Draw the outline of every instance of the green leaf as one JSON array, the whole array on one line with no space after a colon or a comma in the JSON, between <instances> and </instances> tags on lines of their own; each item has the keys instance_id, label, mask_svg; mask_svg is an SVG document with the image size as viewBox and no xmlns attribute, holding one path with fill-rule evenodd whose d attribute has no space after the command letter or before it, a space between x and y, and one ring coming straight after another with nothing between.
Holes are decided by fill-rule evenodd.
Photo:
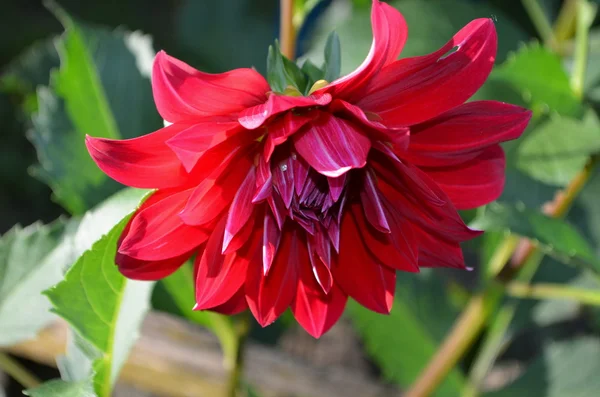
<instances>
[{"instance_id":1,"label":"green leaf","mask_svg":"<svg viewBox=\"0 0 600 397\"><path fill-rule=\"evenodd\" d=\"M519 146L517 150L517 167L530 176L547 184L558 186L565 186L583 169L590 155L600 151L600 123L595 113L590 109L581 121L569 117L553 116L546 122L541 124L531 132Z\"/></svg>"},{"instance_id":2,"label":"green leaf","mask_svg":"<svg viewBox=\"0 0 600 397\"><path fill-rule=\"evenodd\" d=\"M341 49L340 40L338 34L333 30L328 37L325 47L324 54L325 60L323 68L325 72L324 79L328 82L332 82L340 76L341 68Z\"/></svg>"},{"instance_id":3,"label":"green leaf","mask_svg":"<svg viewBox=\"0 0 600 397\"><path fill-rule=\"evenodd\" d=\"M438 49L451 39L456 32L475 18L488 18L493 14L496 19L495 23L499 38L498 61L502 61L508 52L516 49L517 43L528 40L529 36L519 26L498 10L481 2L461 0L450 1L444 0L397 0L389 3L401 11L407 22L409 29L409 36L401 55L403 58L427 54ZM331 10L321 20L320 26L310 49L306 56L318 65L324 60L322 50L333 25L344 47L341 59L341 74L347 74L360 65L368 54L372 39L369 7L354 7L350 14L344 7L343 1L331 6Z\"/></svg>"},{"instance_id":4,"label":"green leaf","mask_svg":"<svg viewBox=\"0 0 600 397\"><path fill-rule=\"evenodd\" d=\"M501 82L509 85L514 89L521 93L527 105L532 109L547 107L546 111L554 111L566 116L577 117L583 113L582 105L571 89L568 76L563 67L559 56L538 44L524 47L516 53L509 56L508 60L494 70L489 78L493 82Z\"/></svg>"},{"instance_id":5,"label":"green leaf","mask_svg":"<svg viewBox=\"0 0 600 397\"><path fill-rule=\"evenodd\" d=\"M267 59L267 79L273 91L280 93L283 93L288 86L291 86L297 89L300 93L304 93L307 87L308 78L300 68L293 62L284 56L281 52L277 40L274 45L270 46Z\"/></svg>"},{"instance_id":6,"label":"green leaf","mask_svg":"<svg viewBox=\"0 0 600 397\"><path fill-rule=\"evenodd\" d=\"M129 280L120 274L114 262L117 242L129 218L126 217L82 255L67 273L64 280L45 292L53 306L53 312L64 318L76 332L75 347L80 350L77 355L82 362L65 360L64 365L88 365L92 361L94 390L101 397L108 397L130 350L138 335L138 331L144 316L149 307L149 301L153 283ZM95 223L93 218L88 218L91 225ZM103 209L99 214L106 213L107 209Z\"/></svg>"},{"instance_id":7,"label":"green leaf","mask_svg":"<svg viewBox=\"0 0 600 397\"><path fill-rule=\"evenodd\" d=\"M498 391L486 393L484 397L504 397L527 396L560 397L570 396L585 397L596 397L600 386L600 359L600 342L597 338L589 337L581 337L576 339L549 343L544 348L542 355L531 364L522 376L505 388Z\"/></svg>"},{"instance_id":8,"label":"green leaf","mask_svg":"<svg viewBox=\"0 0 600 397\"><path fill-rule=\"evenodd\" d=\"M304 72L308 79L307 85L310 89L315 82L319 80L324 79L324 71L318 67L308 59L303 63L301 70Z\"/></svg>"},{"instance_id":9,"label":"green leaf","mask_svg":"<svg viewBox=\"0 0 600 397\"><path fill-rule=\"evenodd\" d=\"M31 397L96 397L90 381L68 382L58 379L46 382L40 386L33 389L28 389L22 393Z\"/></svg>"},{"instance_id":10,"label":"green leaf","mask_svg":"<svg viewBox=\"0 0 600 397\"><path fill-rule=\"evenodd\" d=\"M407 275L400 278L392 311L388 317L368 310L351 300L348 305L348 313L362 338L369 353L382 370L386 378L397 383L403 387L409 387L436 352L439 342L451 325L456 315L456 309L451 306L443 284L433 273L427 272L423 276ZM459 371L454 369L435 395L453 397L459 395L463 382L463 378Z\"/></svg>"},{"instance_id":11,"label":"green leaf","mask_svg":"<svg viewBox=\"0 0 600 397\"><path fill-rule=\"evenodd\" d=\"M12 345L35 336L37 332L55 318L49 311L51 305L41 292L60 280L66 267L71 263L70 239L77 222L72 222L68 225L62 219L46 226L36 223L24 228L17 225L0 238L0 346Z\"/></svg>"},{"instance_id":12,"label":"green leaf","mask_svg":"<svg viewBox=\"0 0 600 397\"><path fill-rule=\"evenodd\" d=\"M536 210L530 210L523 206L497 203L493 203L486 207L470 225L474 228L483 230L500 231L508 231L531 239L538 243L543 252L554 257L564 263L590 266L595 272L600 272L600 262L591 246L572 225L563 220L549 217Z\"/></svg>"},{"instance_id":13,"label":"green leaf","mask_svg":"<svg viewBox=\"0 0 600 397\"><path fill-rule=\"evenodd\" d=\"M137 32L112 31L85 28L74 21L62 10L53 5L53 10L65 27L65 33L56 43L61 62L60 69L53 73L49 88L43 87L38 90L39 111L32 117L33 128L29 135L38 152L41 164L34 171L37 176L51 186L56 200L74 214L81 214L122 187L107 177L95 164L87 152L84 141L86 135L113 138L130 138L159 129L162 125L153 103L149 78L151 62L154 54L150 38Z\"/></svg>"}]
</instances>

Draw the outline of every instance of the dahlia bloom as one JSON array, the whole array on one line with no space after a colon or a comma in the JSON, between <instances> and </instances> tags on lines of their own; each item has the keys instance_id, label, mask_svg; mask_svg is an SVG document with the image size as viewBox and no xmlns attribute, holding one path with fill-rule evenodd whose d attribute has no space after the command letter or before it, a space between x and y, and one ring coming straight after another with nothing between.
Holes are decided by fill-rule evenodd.
<instances>
[{"instance_id":1,"label":"dahlia bloom","mask_svg":"<svg viewBox=\"0 0 600 397\"><path fill-rule=\"evenodd\" d=\"M261 75L252 69L237 69L223 74L206 74L160 51L156 57L151 81L158 111L170 125L151 134L130 140L113 140L88 137L86 143L91 156L107 175L131 187L156 189L131 218L119 241L116 262L124 276L144 280L164 278L195 254L196 309L232 314L249 308L260 325L269 325L290 306L298 322L316 338L328 330L340 317L349 296L370 310L387 314L392 307L397 271L418 272L420 267L465 268L460 243L480 234L465 225L456 210L478 207L496 199L503 192L505 157L498 143L519 137L530 119L530 111L508 104L490 101L466 102L485 81L493 66L498 41L492 20L476 19L459 31L443 48L429 55L397 60L408 34L405 22L398 10L374 0L372 10L373 44L365 61L353 72L330 83L316 85L307 97L276 94Z\"/></svg>"}]
</instances>

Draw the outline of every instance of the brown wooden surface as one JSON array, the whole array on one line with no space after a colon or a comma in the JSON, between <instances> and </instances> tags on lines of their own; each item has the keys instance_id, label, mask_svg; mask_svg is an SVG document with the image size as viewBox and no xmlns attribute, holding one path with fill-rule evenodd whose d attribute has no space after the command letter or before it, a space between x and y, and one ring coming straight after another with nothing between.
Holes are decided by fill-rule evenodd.
<instances>
[{"instance_id":1,"label":"brown wooden surface","mask_svg":"<svg viewBox=\"0 0 600 397\"><path fill-rule=\"evenodd\" d=\"M134 347L121 374L121 381L158 395L180 397L217 397L225 395L225 371L222 365L222 355L215 337L200 328L168 315L157 313L150 313L144 322L140 338ZM335 366L317 368L307 365L292 357L274 349L250 343L247 347L246 367L245 372L247 381L258 388L265 396L331 397L377 397L398 396L398 391L382 385L362 373ZM44 331L35 339L9 348L9 352L49 365L55 366L55 357L63 352L68 329L64 322L58 322Z\"/></svg>"}]
</instances>

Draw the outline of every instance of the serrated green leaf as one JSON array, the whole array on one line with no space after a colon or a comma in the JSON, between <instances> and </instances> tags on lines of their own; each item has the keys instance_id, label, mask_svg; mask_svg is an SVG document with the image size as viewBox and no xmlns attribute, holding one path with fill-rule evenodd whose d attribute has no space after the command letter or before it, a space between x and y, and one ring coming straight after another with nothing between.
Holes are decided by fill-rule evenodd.
<instances>
[{"instance_id":1,"label":"serrated green leaf","mask_svg":"<svg viewBox=\"0 0 600 397\"><path fill-rule=\"evenodd\" d=\"M336 80L340 76L341 68L341 49L340 40L338 34L333 30L328 37L326 43L324 53L324 58L325 60L323 68L325 72L324 79L329 82Z\"/></svg>"},{"instance_id":2,"label":"serrated green leaf","mask_svg":"<svg viewBox=\"0 0 600 397\"><path fill-rule=\"evenodd\" d=\"M32 397L96 397L90 380L77 382L68 382L58 379L46 382L38 387L24 391L23 394Z\"/></svg>"},{"instance_id":3,"label":"serrated green leaf","mask_svg":"<svg viewBox=\"0 0 600 397\"><path fill-rule=\"evenodd\" d=\"M139 33L86 28L78 24L59 8L52 7L65 27L65 33L56 43L61 62L60 69L53 73L50 88L39 88L38 93L39 111L32 117L33 127L29 135L38 152L41 164L33 172L53 188L55 199L73 214L81 214L122 187L109 178L94 164L84 145L85 135L115 138L130 138L158 129L162 124L153 103L149 78L150 65L154 54L150 38Z\"/></svg>"},{"instance_id":4,"label":"serrated green leaf","mask_svg":"<svg viewBox=\"0 0 600 397\"><path fill-rule=\"evenodd\" d=\"M584 167L588 160L590 155L600 151L600 123L595 113L590 109L581 121L563 116L553 116L546 122L542 123L529 134L517 149L517 165L519 169L530 176L547 184L557 186L566 186Z\"/></svg>"},{"instance_id":5,"label":"serrated green leaf","mask_svg":"<svg viewBox=\"0 0 600 397\"><path fill-rule=\"evenodd\" d=\"M64 318L78 334L75 345L79 351L78 357L84 362L64 361L63 365L88 365L92 362L94 390L101 397L109 397L121 367L138 335L141 322L148 308L153 283L128 280L120 274L114 262L117 242L129 218L125 217L104 236L93 245L91 249L85 252L67 273L64 280L45 292L53 306L53 312ZM92 217L90 224L95 224Z\"/></svg>"},{"instance_id":6,"label":"serrated green leaf","mask_svg":"<svg viewBox=\"0 0 600 397\"><path fill-rule=\"evenodd\" d=\"M600 273L600 262L591 246L572 225L563 220L549 217L536 210L530 210L523 206L498 203L493 203L486 207L470 225L474 228L483 230L500 231L506 231L526 237L538 242L543 252L554 257L562 262L575 265L585 265Z\"/></svg>"},{"instance_id":7,"label":"serrated green leaf","mask_svg":"<svg viewBox=\"0 0 600 397\"><path fill-rule=\"evenodd\" d=\"M528 396L559 397L571 396L584 397L596 397L600 386L600 378L598 374L600 370L600 342L597 338L589 337L582 337L572 340L552 342L545 346L541 356L532 363L521 377L502 390L486 393L484 397L505 397Z\"/></svg>"},{"instance_id":8,"label":"serrated green leaf","mask_svg":"<svg viewBox=\"0 0 600 397\"><path fill-rule=\"evenodd\" d=\"M583 107L571 89L568 75L564 69L559 57L544 47L536 45L521 48L517 53L511 55L506 62L494 69L490 77L490 81L506 83L522 94L526 103L531 108L547 107L549 111L555 111L564 116L579 117L583 112Z\"/></svg>"},{"instance_id":9,"label":"serrated green leaf","mask_svg":"<svg viewBox=\"0 0 600 397\"><path fill-rule=\"evenodd\" d=\"M0 346L7 346L34 337L38 331L55 318L49 311L51 305L41 292L61 279L66 268L71 262L72 257L70 243L70 237L76 224L75 220L68 225L64 220L59 220L46 226L37 222L23 229L18 224L0 238Z\"/></svg>"},{"instance_id":10,"label":"serrated green leaf","mask_svg":"<svg viewBox=\"0 0 600 397\"><path fill-rule=\"evenodd\" d=\"M298 65L287 58L281 53L277 40L269 49L267 60L267 79L272 90L279 93L283 93L289 85L298 90L300 93L304 93L307 87L308 79L302 70L298 66Z\"/></svg>"},{"instance_id":11,"label":"serrated green leaf","mask_svg":"<svg viewBox=\"0 0 600 397\"><path fill-rule=\"evenodd\" d=\"M404 387L408 387L416 378L436 352L438 345L455 318L456 311L450 304L443 285L433 274L426 272L428 274L400 278L392 310L389 316L383 316L366 309L353 301L349 302L347 312L362 338L370 355L380 368L387 379L395 382ZM454 397L460 394L464 379L458 370L453 370L442 384L435 396Z\"/></svg>"}]
</instances>

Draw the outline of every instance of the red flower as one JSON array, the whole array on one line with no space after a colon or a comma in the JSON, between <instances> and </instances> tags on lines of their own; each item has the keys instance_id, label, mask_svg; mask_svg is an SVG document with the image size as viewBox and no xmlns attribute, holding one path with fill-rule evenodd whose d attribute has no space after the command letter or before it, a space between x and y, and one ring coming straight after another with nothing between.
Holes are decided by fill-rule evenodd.
<instances>
[{"instance_id":1,"label":"red flower","mask_svg":"<svg viewBox=\"0 0 600 397\"><path fill-rule=\"evenodd\" d=\"M464 103L484 83L493 66L498 41L491 19L478 19L468 24L438 51L426 56L396 60L407 37L405 20L394 8L374 0L372 12L373 44L366 60L358 69L303 98L273 93L265 79L253 69L239 69L221 74L205 74L160 51L155 60L152 81L157 107L163 118L173 124L144 137L120 141L87 137L87 149L102 170L125 186L158 189L138 210L121 236L116 260L123 275L136 279L161 279L176 270L184 261L196 253L196 308L232 314L249 307L257 321L265 327L290 307L300 324L316 338L328 330L341 316L348 296L373 311L389 313L394 295L396 271L418 272L420 267L465 267L459 243L479 235L464 224L456 210L478 207L497 198L503 189L505 161L499 142L518 138L528 123L530 112L513 105L489 101Z\"/></svg>"}]
</instances>

